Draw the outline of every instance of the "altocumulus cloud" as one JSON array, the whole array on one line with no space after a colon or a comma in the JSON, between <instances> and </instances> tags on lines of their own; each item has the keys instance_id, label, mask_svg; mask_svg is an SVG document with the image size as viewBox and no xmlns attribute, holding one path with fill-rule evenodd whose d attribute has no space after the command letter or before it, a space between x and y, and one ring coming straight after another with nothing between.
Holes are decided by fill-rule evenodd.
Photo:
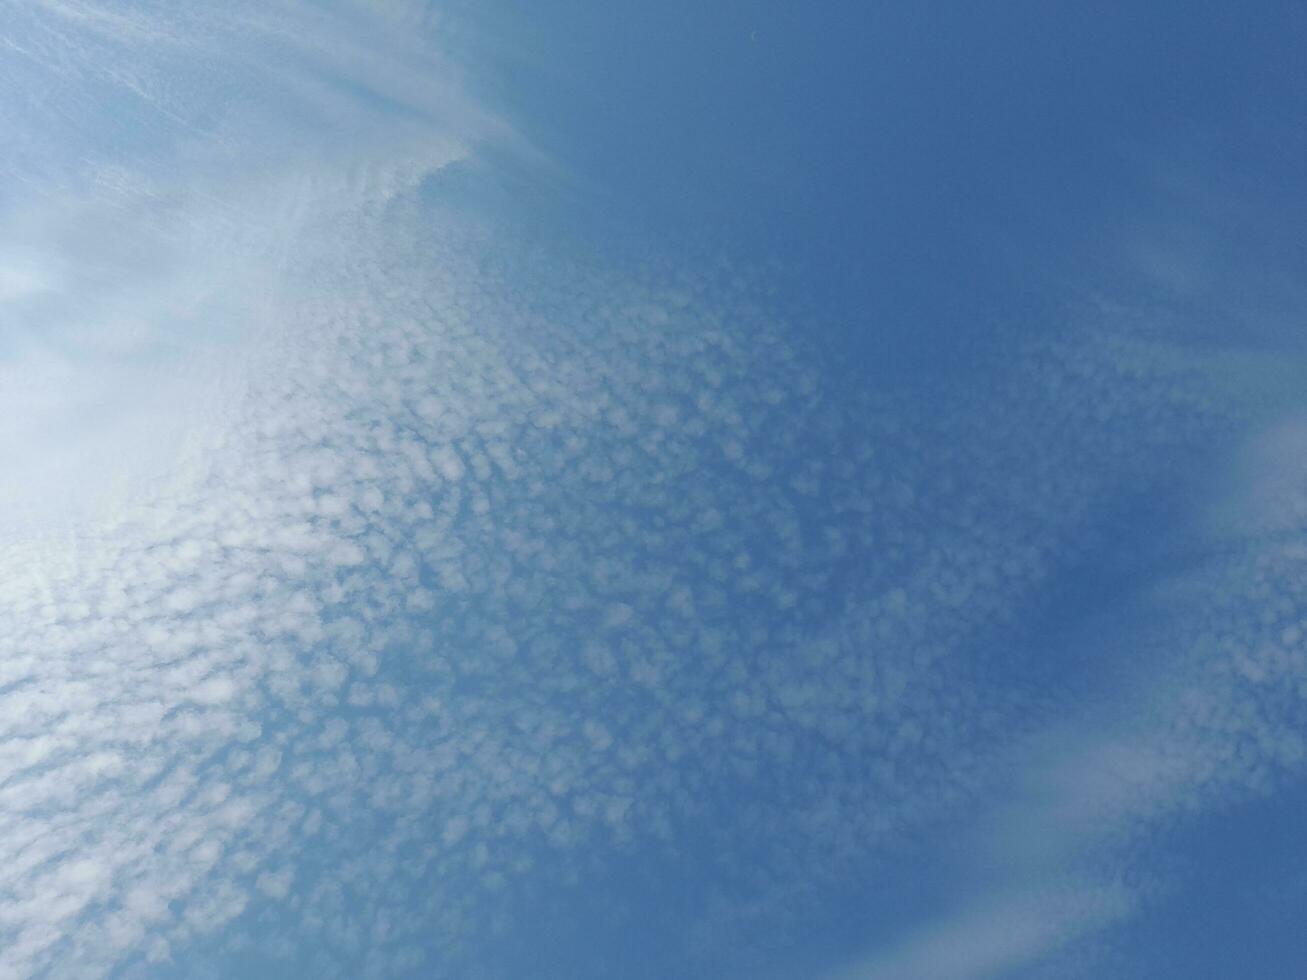
<instances>
[{"instance_id":1,"label":"altocumulus cloud","mask_svg":"<svg viewBox=\"0 0 1307 980\"><path fill-rule=\"evenodd\" d=\"M853 867L870 873L904 833L949 821L1016 769L1027 792L985 824L979 850L1005 869L995 893L858 970L870 976L975 976L1023 964L1125 914L1148 895L1116 872L1159 814L1249 791L1301 766L1302 746L1257 704L1262 688L1291 689L1303 626L1246 613L1298 551L1228 523L1254 497L1291 525L1297 512L1277 476L1295 429L1278 429L1249 453L1249 481L1212 520L1251 545L1173 584L1168 601L1208 608L1212 621L1187 627L1185 688L1155 677L1134 714L1062 719L1062 707L1013 681L1040 659L1012 624L1061 573L1101 545L1099 522L1125 489L1165 477L1166 460L1229 437L1249 414L1242 390L1180 332L1084 301L1068 302L1038 339L1017 331L947 397L849 395L828 383L819 354L767 309L765 279L725 257L614 259L537 246L456 199L485 145L528 151L520 137L469 99L435 25L415 7L372 17L356 6L107 4L0 5L1 125L16 136L0 185L4 499L0 583L0 973L66 976L186 974L204 957L283 958L316 975L506 975L515 967L493 944L544 897L629 854L650 855L687 881L679 906L658 910L683 946L664 955L684 969L805 910Z\"/></svg>"}]
</instances>

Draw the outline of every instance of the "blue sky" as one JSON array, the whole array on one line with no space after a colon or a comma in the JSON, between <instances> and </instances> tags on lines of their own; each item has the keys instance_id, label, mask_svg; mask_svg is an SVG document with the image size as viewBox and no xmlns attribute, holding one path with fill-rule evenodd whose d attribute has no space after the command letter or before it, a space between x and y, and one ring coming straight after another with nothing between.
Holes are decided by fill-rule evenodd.
<instances>
[{"instance_id":1,"label":"blue sky","mask_svg":"<svg viewBox=\"0 0 1307 980\"><path fill-rule=\"evenodd\" d=\"M331 2L0 2L0 671L0 975L63 977L817 978L821 980L1299 976L1305 864L1298 825L1307 772L1307 349L1302 323L1307 20L1295 5L1071 4L695 4Z\"/></svg>"}]
</instances>

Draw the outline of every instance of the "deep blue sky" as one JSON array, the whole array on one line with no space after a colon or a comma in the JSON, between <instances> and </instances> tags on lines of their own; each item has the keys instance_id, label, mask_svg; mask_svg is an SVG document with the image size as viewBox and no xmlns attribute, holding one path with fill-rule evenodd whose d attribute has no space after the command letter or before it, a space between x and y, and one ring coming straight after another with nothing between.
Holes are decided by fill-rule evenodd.
<instances>
[{"instance_id":1,"label":"deep blue sky","mask_svg":"<svg viewBox=\"0 0 1307 980\"><path fill-rule=\"evenodd\" d=\"M879 374L904 356L938 365L952 349L986 342L980 311L1011 321L1053 281L1154 287L1121 242L1141 226L1153 246L1237 280L1303 262L1301 239L1304 82L1298 46L1304 28L1301 8L1287 2L1243 10L1219 4L1005 4L996 9L957 4L833 4L669 3L646 9L569 1L547 7L509 3L484 20L493 42L508 36L491 91L576 181L564 203L589 218L684 240L728 240L739 255L780 260L785 298L821 317L824 343L845 343L858 369ZM1235 281L1194 299L1209 304L1266 292Z\"/></svg>"}]
</instances>

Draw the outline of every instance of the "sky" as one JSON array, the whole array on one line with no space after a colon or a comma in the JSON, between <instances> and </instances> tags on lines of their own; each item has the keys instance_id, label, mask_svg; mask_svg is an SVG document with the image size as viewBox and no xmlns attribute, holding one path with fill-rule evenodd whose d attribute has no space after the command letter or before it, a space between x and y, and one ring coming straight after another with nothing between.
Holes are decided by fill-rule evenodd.
<instances>
[{"instance_id":1,"label":"sky","mask_svg":"<svg viewBox=\"0 0 1307 980\"><path fill-rule=\"evenodd\" d=\"M1307 15L1298 3L894 3L323 0L0 0L0 977L854 980L1301 977L1307 862L1300 817L1307 794L1307 130Z\"/></svg>"}]
</instances>

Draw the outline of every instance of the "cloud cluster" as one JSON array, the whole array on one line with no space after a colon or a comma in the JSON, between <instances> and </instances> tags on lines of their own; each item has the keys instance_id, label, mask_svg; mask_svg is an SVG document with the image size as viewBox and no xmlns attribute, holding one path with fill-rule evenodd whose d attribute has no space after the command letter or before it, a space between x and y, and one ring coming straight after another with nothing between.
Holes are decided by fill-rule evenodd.
<instances>
[{"instance_id":1,"label":"cloud cluster","mask_svg":"<svg viewBox=\"0 0 1307 980\"><path fill-rule=\"evenodd\" d=\"M485 228L424 230L434 217L418 192L381 199L311 240L342 245L287 272L272 347L193 488L153 494L69 539L16 541L7 552L4 711L11 754L4 794L10 969L92 973L137 957L147 964L211 938L275 950L274 937L314 935L323 973L459 968L485 955L486 930L529 889L564 882L607 853L652 848L674 862L710 850L712 868L699 900L719 924L772 918L904 829L947 813L984 781L982 759L1026 705L987 686L977 638L1002 626L1079 547L1089 547L1096 502L1149 465L1149 448L1201 423L1204 406L1182 374L1103 332L1029 348L972 389L930 406L833 399L801 343L764 315L738 273L609 270L506 244ZM1142 404L1159 419L1155 432L1124 443L1113 429ZM717 894L789 896L744 904Z\"/></svg>"},{"instance_id":2,"label":"cloud cluster","mask_svg":"<svg viewBox=\"0 0 1307 980\"><path fill-rule=\"evenodd\" d=\"M122 464L119 493L3 526L0 577L0 974L157 975L245 957L323 976L510 975L513 931L550 892L602 877L623 856L653 855L690 897L658 914L683 943L667 962L724 957L722 937L752 937L801 916L852 867L867 872L904 832L942 824L974 801L1063 707L1025 679L1044 667L1020 624L1065 574L1101 548L1105 514L1238 421L1202 355L1151 323L1073 303L1037 336L1013 329L954 391L851 394L828 381L819 349L768 313L758 276L724 258L600 260L468 215L458 191L479 139L513 139L459 94L458 74L424 48L406 13L375 23L347 6L114 7L5 5L7 91L48 93L46 107L7 95L0 122L25 136L4 179L1 297L28 345L5 359L7 405L44 421L0 431L21 492L43 460L68 458L47 484L100 483L94 449ZM1037 803L1011 820L1049 824L1052 854L1087 807L1125 835L1153 796L1171 808L1222 781L1251 786L1298 759L1285 727L1262 722L1257 685L1294 674L1293 616L1249 633L1246 611L1270 601L1258 591L1192 645L1203 680L1179 698L1164 684L1143 736L1076 746L1075 769L1102 779L1052 785L1069 763L1030 769ZM1040 891L1018 879L984 915L971 910L873 969L962 977L976 957L1004 969L1131 907L1115 882ZM1249 556L1234 578L1268 590L1293 549ZM1235 763L1212 763L1236 731Z\"/></svg>"},{"instance_id":3,"label":"cloud cluster","mask_svg":"<svg viewBox=\"0 0 1307 980\"><path fill-rule=\"evenodd\" d=\"M1240 384L1230 385L1229 364L1241 356L1237 350L1210 359L1160 312L1149 332L1171 335L1169 361L1198 370L1207 419L1203 467L1180 482L1186 494L1162 551L1166 559L1097 621L1086 645L1100 675L1058 717L1048 718L991 760L997 791L963 831L969 846L954 870L951 906L915 932L831 975L867 978L1020 976L1143 975L1150 968L1118 927L1171 898L1186 884L1176 840L1205 820L1301 783L1307 758L1303 739L1306 608L1298 583L1305 525L1300 516L1299 398L1267 398L1279 370L1270 369L1268 386L1240 369ZM1298 370L1287 351L1284 366Z\"/></svg>"}]
</instances>

